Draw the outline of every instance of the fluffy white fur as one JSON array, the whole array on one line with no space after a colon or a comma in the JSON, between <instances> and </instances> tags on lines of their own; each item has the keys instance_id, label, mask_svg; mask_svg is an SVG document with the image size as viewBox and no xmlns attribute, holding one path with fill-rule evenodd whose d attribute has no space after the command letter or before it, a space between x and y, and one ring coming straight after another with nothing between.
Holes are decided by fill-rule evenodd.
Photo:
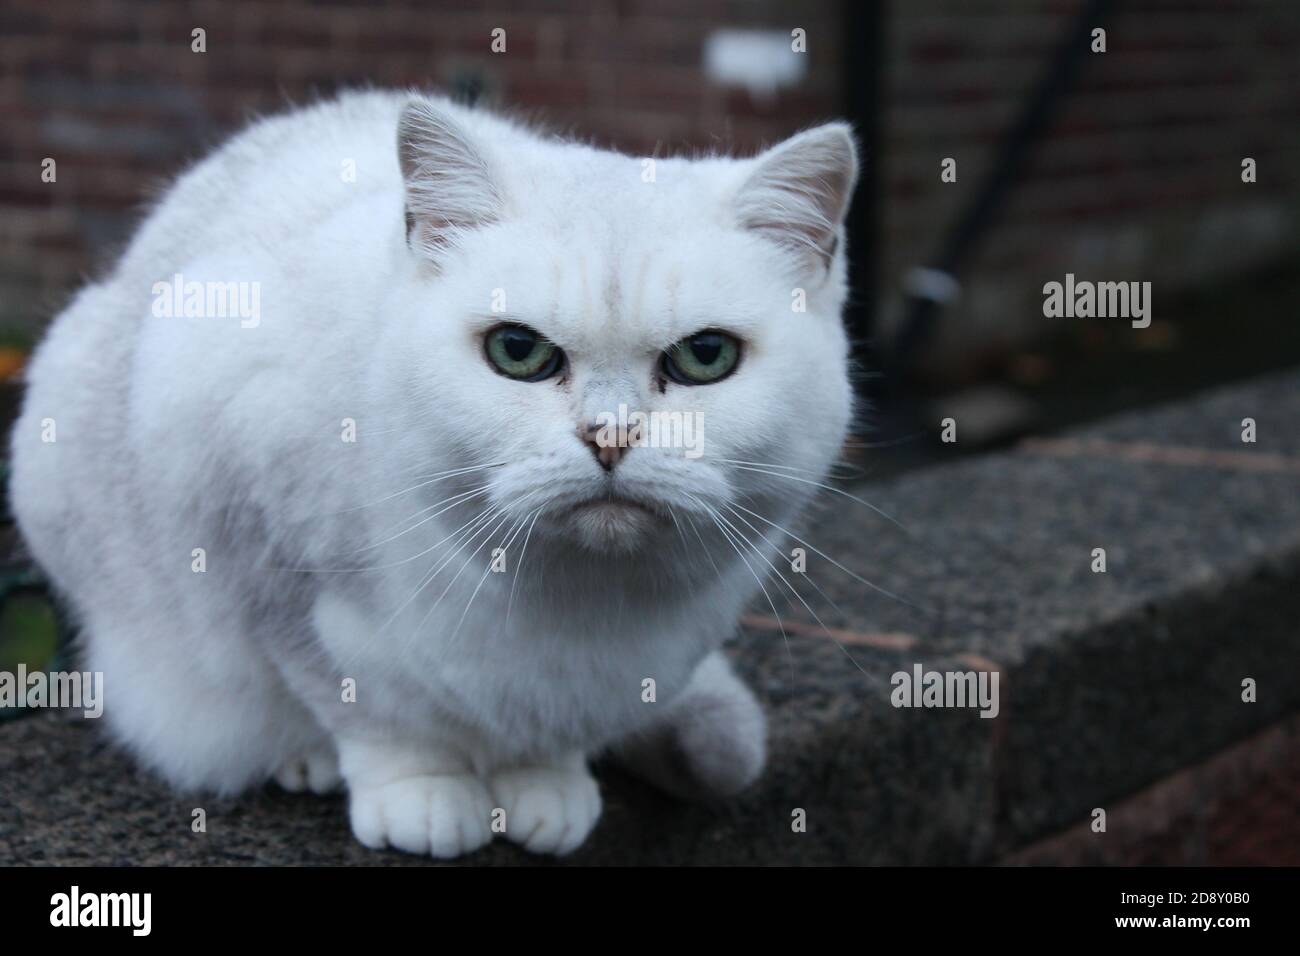
<instances>
[{"instance_id":1,"label":"fluffy white fur","mask_svg":"<svg viewBox=\"0 0 1300 956\"><path fill-rule=\"evenodd\" d=\"M260 121L179 178L111 273L81 291L57 319L31 365L26 403L12 438L12 500L27 542L81 619L88 667L105 672L106 717L118 740L177 787L233 792L274 778L289 789L348 787L353 831L363 843L450 858L488 842L494 810L505 810L505 836L534 851L564 853L580 845L599 817L600 797L586 759L613 747L672 790L732 793L755 779L763 764L763 715L718 652L768 568L753 550L742 560L704 506L716 509L772 561L783 561L776 529L724 510L733 502L788 528L812 487L736 468L729 459L784 464L817 481L838 453L850 412L846 341L839 317L846 289L841 224L857 170L851 136L841 123L812 129L756 158L657 159L650 182L642 160L552 138L438 99L372 91ZM706 429L702 458L669 448L632 447L612 471L602 469L579 430L618 407L700 413ZM569 366L560 378L527 384L495 374L483 357L482 335L505 318L532 326L565 350ZM152 288L179 273L186 281L259 282L261 321L153 315ZM718 383L688 388L656 377L662 350L703 328L723 328L745 343L739 371ZM488 570L497 547L506 548L507 573ZM807 312L791 309L795 288L805 289ZM656 703L643 700L644 679L655 681ZM616 495L646 508L602 502Z\"/></svg>"}]
</instances>

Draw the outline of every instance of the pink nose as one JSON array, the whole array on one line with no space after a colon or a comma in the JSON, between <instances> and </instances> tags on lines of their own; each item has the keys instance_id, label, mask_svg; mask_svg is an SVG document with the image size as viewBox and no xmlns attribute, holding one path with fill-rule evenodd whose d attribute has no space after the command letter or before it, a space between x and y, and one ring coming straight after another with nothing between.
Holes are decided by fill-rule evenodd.
<instances>
[{"instance_id":1,"label":"pink nose","mask_svg":"<svg viewBox=\"0 0 1300 956\"><path fill-rule=\"evenodd\" d=\"M624 428L593 426L579 429L579 436L589 447L602 467L607 471L612 471L639 437L636 428Z\"/></svg>"}]
</instances>

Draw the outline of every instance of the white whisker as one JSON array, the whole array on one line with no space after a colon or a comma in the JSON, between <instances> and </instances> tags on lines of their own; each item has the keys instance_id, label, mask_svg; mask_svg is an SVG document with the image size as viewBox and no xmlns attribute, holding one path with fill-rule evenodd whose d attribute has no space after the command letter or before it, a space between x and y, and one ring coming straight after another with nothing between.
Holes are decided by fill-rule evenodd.
<instances>
[{"instance_id":1,"label":"white whisker","mask_svg":"<svg viewBox=\"0 0 1300 956\"><path fill-rule=\"evenodd\" d=\"M910 530L876 506L857 496L831 486L824 483L747 465L733 465L739 470L747 471L790 480L814 486L834 493L865 506L897 528L910 536L912 534Z\"/></svg>"},{"instance_id":2,"label":"white whisker","mask_svg":"<svg viewBox=\"0 0 1300 956\"><path fill-rule=\"evenodd\" d=\"M802 544L852 578L880 594L905 605L928 614L934 614L931 610L907 600L892 592L873 583L862 577L801 538L767 518L740 505L734 506Z\"/></svg>"},{"instance_id":3,"label":"white whisker","mask_svg":"<svg viewBox=\"0 0 1300 956\"><path fill-rule=\"evenodd\" d=\"M531 522L525 537L512 579L512 584L509 596L505 618L505 623L508 624L523 563L534 526L544 508L539 508L534 511Z\"/></svg>"},{"instance_id":4,"label":"white whisker","mask_svg":"<svg viewBox=\"0 0 1300 956\"><path fill-rule=\"evenodd\" d=\"M489 508L443 540L456 537L454 550L423 575L412 594L399 606L380 628L380 632L386 630L400 614L470 542L474 540L499 516L506 512L506 506L498 506Z\"/></svg>"},{"instance_id":5,"label":"white whisker","mask_svg":"<svg viewBox=\"0 0 1300 956\"><path fill-rule=\"evenodd\" d=\"M766 598L780 629L785 645L788 663L790 668L792 683L794 678L793 658L784 625L772 599L762 580L719 519L719 514L712 508L698 499L691 498L707 512L719 530L732 546L737 555L750 571Z\"/></svg>"},{"instance_id":6,"label":"white whisker","mask_svg":"<svg viewBox=\"0 0 1300 956\"><path fill-rule=\"evenodd\" d=\"M506 462L494 462L479 465L455 469L429 476L420 476L427 479L414 485L371 502L327 514L332 515L347 514L377 505L447 479L495 467L501 467Z\"/></svg>"},{"instance_id":7,"label":"white whisker","mask_svg":"<svg viewBox=\"0 0 1300 956\"><path fill-rule=\"evenodd\" d=\"M732 459L719 458L713 460L720 463L738 465L746 465L758 468L769 468L784 471L792 471L812 475L820 475L822 471L783 464ZM837 480L851 480L865 474L860 467L841 462L837 462L830 467L834 469L842 469L851 473L847 475L839 476L832 474L827 476Z\"/></svg>"},{"instance_id":8,"label":"white whisker","mask_svg":"<svg viewBox=\"0 0 1300 956\"><path fill-rule=\"evenodd\" d=\"M843 644L832 634L817 614L804 598L777 567L737 528L724 516L720 516L751 549L771 567L778 577L794 595L813 618L817 624L864 676L869 676ZM763 540L767 541L765 535ZM746 520L747 525L751 524Z\"/></svg>"},{"instance_id":9,"label":"white whisker","mask_svg":"<svg viewBox=\"0 0 1300 956\"><path fill-rule=\"evenodd\" d=\"M466 501L483 494L490 488L491 484L485 484L469 491L445 499L418 511L402 521L409 521L441 505L447 505L407 528L375 543L340 553L345 554L352 554L359 553L380 547L415 530L440 515Z\"/></svg>"},{"instance_id":10,"label":"white whisker","mask_svg":"<svg viewBox=\"0 0 1300 956\"><path fill-rule=\"evenodd\" d=\"M407 645L416 638L434 612L476 555L490 542L493 536L510 519L505 505L496 510L502 519L489 530L482 543L478 545L461 566L443 591L430 607L407 640ZM435 579L442 569L483 532L481 527L467 540L461 543L452 554L447 557L418 588L413 598L421 592ZM525 495L513 503L517 505L539 494L541 488Z\"/></svg>"},{"instance_id":11,"label":"white whisker","mask_svg":"<svg viewBox=\"0 0 1300 956\"><path fill-rule=\"evenodd\" d=\"M732 505L728 504L724 506L752 531L784 558L786 557L784 551L776 544L760 529L742 515ZM802 572L801 577L816 591L818 595L838 613L842 613L835 601L827 595L807 572Z\"/></svg>"},{"instance_id":12,"label":"white whisker","mask_svg":"<svg viewBox=\"0 0 1300 956\"><path fill-rule=\"evenodd\" d=\"M477 596L488 576L492 571L492 564L490 560L488 565L471 595L454 631L449 639L449 643L454 640L459 633ZM530 514L526 514L511 530L501 547L503 554L508 552L508 549L530 518Z\"/></svg>"},{"instance_id":13,"label":"white whisker","mask_svg":"<svg viewBox=\"0 0 1300 956\"><path fill-rule=\"evenodd\" d=\"M479 521L493 509L489 508L439 541L418 553L403 559L385 564L361 567L341 568L281 568L267 567L262 570L282 571L296 573L356 573L382 571L402 566L418 559L428 554L456 535L470 525Z\"/></svg>"}]
</instances>

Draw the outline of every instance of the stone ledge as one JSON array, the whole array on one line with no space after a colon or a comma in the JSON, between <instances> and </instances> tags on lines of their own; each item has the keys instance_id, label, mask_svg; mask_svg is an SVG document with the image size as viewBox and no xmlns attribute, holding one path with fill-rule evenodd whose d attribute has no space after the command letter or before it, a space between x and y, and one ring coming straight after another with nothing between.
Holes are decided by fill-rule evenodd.
<instances>
[{"instance_id":1,"label":"stone ledge","mask_svg":"<svg viewBox=\"0 0 1300 956\"><path fill-rule=\"evenodd\" d=\"M1092 807L1117 806L1127 797L1300 711L1300 472L1300 372L1287 372L993 455L852 489L906 525L906 534L842 496L826 495L806 540L915 607L876 595L810 552L808 572L830 599L814 605L830 636L800 607L780 607L786 638L761 597L732 650L768 708L773 736L770 772L752 792L720 808L683 807L604 767L605 816L574 864L810 863L967 863L992 861L1087 820ZM115 753L92 723L43 714L0 727L0 863L417 864L427 861L365 851L348 836L342 801L265 792L240 800L206 801L208 834L189 832L192 799L174 797ZM996 669L1001 677L1001 715L985 721L975 711L894 709L889 676L919 662L928 670ZM491 865L534 861L508 845L495 845L466 861ZM1257 419L1258 444L1239 442L1241 418ZM1258 681L1258 703L1241 702L1241 680ZM1105 575L1090 570L1094 546L1108 551ZM791 832L793 809L807 811L807 833Z\"/></svg>"},{"instance_id":2,"label":"stone ledge","mask_svg":"<svg viewBox=\"0 0 1300 956\"><path fill-rule=\"evenodd\" d=\"M1018 850L1000 862L1011 865L1077 865L1300 866L1300 717L1293 716L1199 763L1181 770L1108 808L1106 833L1093 832L1090 820Z\"/></svg>"}]
</instances>

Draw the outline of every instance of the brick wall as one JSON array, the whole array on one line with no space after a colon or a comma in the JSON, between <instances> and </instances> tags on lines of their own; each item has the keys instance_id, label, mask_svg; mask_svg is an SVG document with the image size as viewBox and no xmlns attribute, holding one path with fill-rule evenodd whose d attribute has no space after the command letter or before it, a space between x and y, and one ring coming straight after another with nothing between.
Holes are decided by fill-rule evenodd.
<instances>
[{"instance_id":1,"label":"brick wall","mask_svg":"<svg viewBox=\"0 0 1300 956\"><path fill-rule=\"evenodd\" d=\"M1140 0L1121 4L1106 25L1107 52L1086 54L1079 79L982 243L963 271L964 295L942 323L938 353L971 358L1054 328L1042 313L1042 284L1072 272L1082 279L1152 281L1153 317L1168 319L1179 294L1262 267L1300 250L1300 4L1223 0ZM1082 4L1075 2L978 3L961 0L894 3L887 48L883 157L884 221L882 281L888 294L906 269L932 255L944 231L976 191L996 145ZM940 162L945 156L957 159L957 183L940 182ZM1258 161L1258 182L1242 183L1241 160L1249 155ZM898 319L897 298L888 301L882 323L888 331Z\"/></svg>"},{"instance_id":2,"label":"brick wall","mask_svg":"<svg viewBox=\"0 0 1300 956\"><path fill-rule=\"evenodd\" d=\"M559 126L638 153L685 145L709 147L722 141L747 150L835 112L838 77L835 1L801 3L797 20L809 33L810 73L804 85L771 103L754 104L746 93L704 84L701 67L704 39L718 26L790 29L781 3L722 0L557 0L493 0L484 3L257 0L182 3L171 0L6 0L0 16L0 117L5 133L0 149L0 324L31 326L46 319L86 269L103 262L139 218L139 204L169 177L255 113L354 85L478 87L484 99L531 111ZM57 184L41 182L41 159L57 158ZM191 29L205 28L207 53L191 52ZM491 30L506 29L506 52L491 52Z\"/></svg>"},{"instance_id":3,"label":"brick wall","mask_svg":"<svg viewBox=\"0 0 1300 956\"><path fill-rule=\"evenodd\" d=\"M748 150L839 111L842 95L843 0L507 0L362 3L355 0L7 0L0 12L0 218L0 327L38 328L86 272L103 263L138 221L140 206L165 180L253 114L359 83L480 89L485 100L533 110L553 123L635 152L720 144ZM942 328L947 353L968 355L1042 332L1041 285L1068 272L1105 279L1151 279L1157 296L1252 268L1295 249L1300 170L1300 4L1200 0L1180 2L1131 2L1109 25L1108 52L1089 57L1083 78L965 275L966 294ZM883 139L873 154L883 192L881 286L886 330L895 320L899 276L930 254L988 166L990 153L1078 5L1074 0L895 0L886 19ZM809 75L768 103L709 82L701 70L705 38L723 26L807 30ZM1259 161L1259 183L1242 184L1239 160L1248 154ZM958 161L958 183L940 183L939 162L950 155ZM42 183L39 163L47 156L58 160L58 183ZM506 28L506 53L490 52L491 30ZM207 53L190 51L193 28L206 29Z\"/></svg>"}]
</instances>

